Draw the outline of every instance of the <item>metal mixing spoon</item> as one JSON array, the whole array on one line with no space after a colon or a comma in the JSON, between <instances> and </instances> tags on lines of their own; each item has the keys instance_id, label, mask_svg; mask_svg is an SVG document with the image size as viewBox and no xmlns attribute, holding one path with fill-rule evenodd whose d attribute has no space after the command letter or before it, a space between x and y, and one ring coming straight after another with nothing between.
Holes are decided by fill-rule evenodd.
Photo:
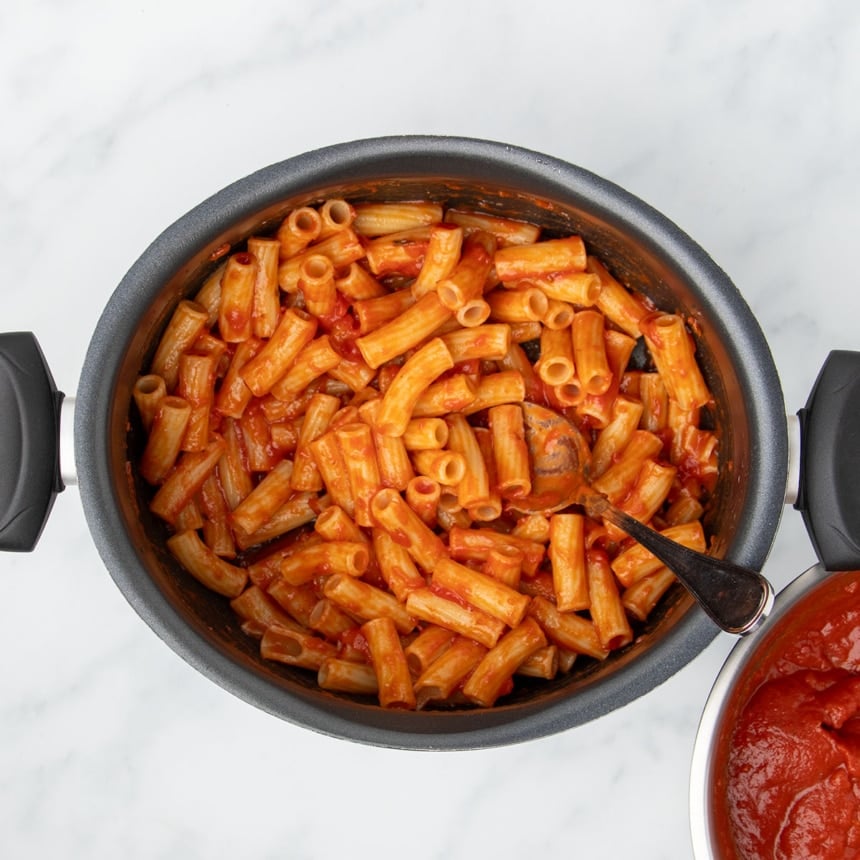
<instances>
[{"instance_id":1,"label":"metal mixing spoon","mask_svg":"<svg viewBox=\"0 0 860 860\"><path fill-rule=\"evenodd\" d=\"M583 506L589 516L603 518L636 540L672 571L716 624L726 632L739 635L753 632L766 617L774 603L774 590L768 581L756 571L687 548L663 536L619 509L588 485L586 477L590 454L587 444L578 429L558 413L527 401L523 406L526 436L534 468L532 495L511 504L515 510L525 513L549 513L576 504Z\"/></svg>"}]
</instances>

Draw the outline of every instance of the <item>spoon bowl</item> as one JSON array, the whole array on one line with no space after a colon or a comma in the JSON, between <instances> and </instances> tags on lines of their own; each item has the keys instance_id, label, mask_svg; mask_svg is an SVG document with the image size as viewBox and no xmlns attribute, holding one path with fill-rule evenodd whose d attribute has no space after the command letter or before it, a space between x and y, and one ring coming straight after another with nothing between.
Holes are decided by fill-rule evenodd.
<instances>
[{"instance_id":1,"label":"spoon bowl","mask_svg":"<svg viewBox=\"0 0 860 860\"><path fill-rule=\"evenodd\" d=\"M526 401L523 406L526 439L533 467L533 487L530 495L513 503L512 508L523 513L552 513L574 505L582 506L590 517L603 519L636 540L672 571L714 622L724 631L739 635L750 633L763 622L773 605L775 592L769 582L757 571L689 549L667 538L618 508L589 485L590 450L582 434L569 420L551 409Z\"/></svg>"}]
</instances>

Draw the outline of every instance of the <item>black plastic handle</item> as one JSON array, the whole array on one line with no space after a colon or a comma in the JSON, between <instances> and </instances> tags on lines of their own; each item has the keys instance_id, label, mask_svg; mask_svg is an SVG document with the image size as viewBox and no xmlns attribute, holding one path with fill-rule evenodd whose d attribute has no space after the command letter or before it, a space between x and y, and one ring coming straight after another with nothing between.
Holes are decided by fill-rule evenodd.
<instances>
[{"instance_id":1,"label":"black plastic handle","mask_svg":"<svg viewBox=\"0 0 860 860\"><path fill-rule=\"evenodd\" d=\"M795 506L801 512L817 555L827 570L840 571L860 569L860 352L834 351L827 356L805 407L798 412L801 431L800 481Z\"/></svg>"},{"instance_id":2,"label":"black plastic handle","mask_svg":"<svg viewBox=\"0 0 860 860\"><path fill-rule=\"evenodd\" d=\"M38 541L57 493L64 488L59 469L59 414L64 394L58 391L36 338L30 332L0 333L0 551L31 551Z\"/></svg>"}]
</instances>

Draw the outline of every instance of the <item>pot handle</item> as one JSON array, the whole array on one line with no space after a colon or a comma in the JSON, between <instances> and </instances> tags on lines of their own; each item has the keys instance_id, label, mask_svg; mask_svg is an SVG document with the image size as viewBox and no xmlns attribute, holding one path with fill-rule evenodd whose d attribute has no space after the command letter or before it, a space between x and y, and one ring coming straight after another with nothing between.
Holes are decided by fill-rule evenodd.
<instances>
[{"instance_id":1,"label":"pot handle","mask_svg":"<svg viewBox=\"0 0 860 860\"><path fill-rule=\"evenodd\" d=\"M38 342L32 332L0 333L0 550L29 552L35 547L57 494L64 488L59 469L59 414L64 394L57 389Z\"/></svg>"},{"instance_id":2,"label":"pot handle","mask_svg":"<svg viewBox=\"0 0 860 860\"><path fill-rule=\"evenodd\" d=\"M825 569L832 571L860 570L860 351L832 351L825 360L805 407L799 411L801 449L798 497L794 507L800 510L816 552Z\"/></svg>"}]
</instances>

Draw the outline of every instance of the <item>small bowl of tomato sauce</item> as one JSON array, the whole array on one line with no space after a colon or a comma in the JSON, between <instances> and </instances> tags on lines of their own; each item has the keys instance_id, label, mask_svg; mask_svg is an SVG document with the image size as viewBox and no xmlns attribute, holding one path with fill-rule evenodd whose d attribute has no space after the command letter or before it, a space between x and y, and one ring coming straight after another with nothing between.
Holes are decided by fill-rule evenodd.
<instances>
[{"instance_id":1,"label":"small bowl of tomato sauce","mask_svg":"<svg viewBox=\"0 0 860 860\"><path fill-rule=\"evenodd\" d=\"M860 857L860 571L831 573L819 565L804 572L779 595L769 620L761 629L735 646L717 677L701 719L693 755L690 797L691 827L696 859L800 858L804 860Z\"/></svg>"}]
</instances>

